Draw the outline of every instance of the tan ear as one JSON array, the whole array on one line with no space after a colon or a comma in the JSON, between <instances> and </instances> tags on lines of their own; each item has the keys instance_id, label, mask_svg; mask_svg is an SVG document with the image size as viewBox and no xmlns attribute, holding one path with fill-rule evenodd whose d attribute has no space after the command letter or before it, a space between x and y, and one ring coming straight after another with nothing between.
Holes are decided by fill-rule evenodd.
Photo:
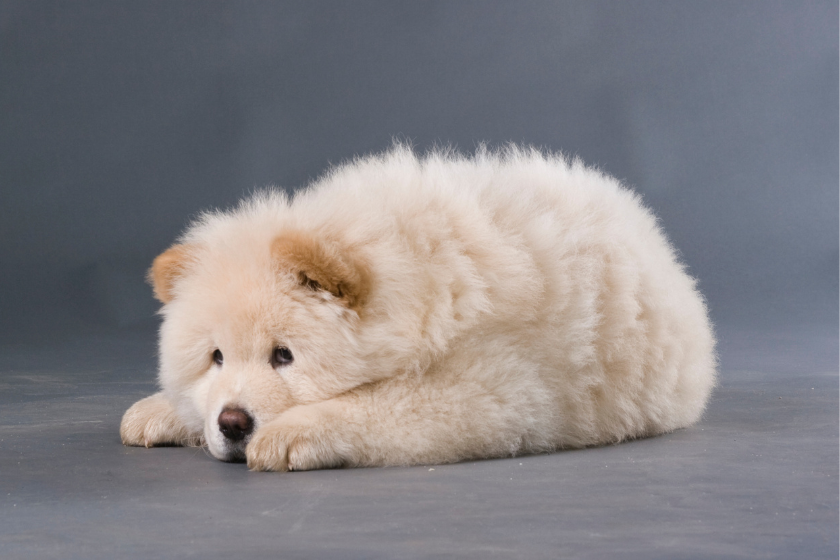
<instances>
[{"instance_id":1,"label":"tan ear","mask_svg":"<svg viewBox=\"0 0 840 560\"><path fill-rule=\"evenodd\" d=\"M151 268L148 273L148 279L152 286L155 298L165 304L170 302L173 297L173 286L177 279L182 276L193 257L194 249L191 245L181 244L172 246L154 260Z\"/></svg>"},{"instance_id":2,"label":"tan ear","mask_svg":"<svg viewBox=\"0 0 840 560\"><path fill-rule=\"evenodd\" d=\"M343 301L351 308L360 308L363 304L370 289L370 274L364 263L345 250L330 242L318 240L311 235L299 232L287 232L276 238L272 245L272 255L279 266L296 274L301 285L314 290L323 289Z\"/></svg>"}]
</instances>

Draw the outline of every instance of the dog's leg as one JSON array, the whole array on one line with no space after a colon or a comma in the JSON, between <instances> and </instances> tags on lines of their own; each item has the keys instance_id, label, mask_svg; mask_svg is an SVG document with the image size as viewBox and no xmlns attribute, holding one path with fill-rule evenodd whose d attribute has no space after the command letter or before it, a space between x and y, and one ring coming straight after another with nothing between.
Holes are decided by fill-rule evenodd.
<instances>
[{"instance_id":1,"label":"dog's leg","mask_svg":"<svg viewBox=\"0 0 840 560\"><path fill-rule=\"evenodd\" d=\"M497 379L491 385L486 377L473 383L448 379L414 381L392 380L362 387L334 399L315 404L295 407L258 430L246 449L247 463L252 470L303 470L341 466L376 466L447 463L470 459L511 456L522 453L552 450L557 439L551 428L557 426L557 418L546 392L526 379L514 385Z\"/></svg>"},{"instance_id":2,"label":"dog's leg","mask_svg":"<svg viewBox=\"0 0 840 560\"><path fill-rule=\"evenodd\" d=\"M181 445L198 444L202 434L193 434L184 426L171 402L160 392L136 402L124 415L120 427L120 433L122 441L125 445L150 447L164 445Z\"/></svg>"}]
</instances>

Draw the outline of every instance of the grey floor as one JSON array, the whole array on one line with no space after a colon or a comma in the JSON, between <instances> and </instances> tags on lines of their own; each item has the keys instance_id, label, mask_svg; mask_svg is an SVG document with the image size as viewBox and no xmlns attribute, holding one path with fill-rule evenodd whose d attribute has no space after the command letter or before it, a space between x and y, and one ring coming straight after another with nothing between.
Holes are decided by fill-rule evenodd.
<instances>
[{"instance_id":1,"label":"grey floor","mask_svg":"<svg viewBox=\"0 0 840 560\"><path fill-rule=\"evenodd\" d=\"M66 337L47 346L5 345L0 352L0 558L371 558L809 558L838 558L838 365L836 328L776 330L720 329L722 381L701 424L666 436L607 447L537 456L430 467L340 470L282 474L249 472L244 465L219 463L200 449L122 447L117 433L121 414L133 401L154 391L154 336L150 330Z\"/></svg>"}]
</instances>

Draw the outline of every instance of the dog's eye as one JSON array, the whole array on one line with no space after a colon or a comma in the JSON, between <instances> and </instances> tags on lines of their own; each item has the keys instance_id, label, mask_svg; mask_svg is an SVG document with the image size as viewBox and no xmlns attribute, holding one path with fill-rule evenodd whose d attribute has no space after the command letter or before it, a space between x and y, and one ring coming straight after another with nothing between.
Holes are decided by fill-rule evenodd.
<instances>
[{"instance_id":1,"label":"dog's eye","mask_svg":"<svg viewBox=\"0 0 840 560\"><path fill-rule=\"evenodd\" d=\"M292 353L288 348L284 347L277 347L273 350L270 361L272 366L276 368L278 367L287 365L293 362L294 359Z\"/></svg>"},{"instance_id":2,"label":"dog's eye","mask_svg":"<svg viewBox=\"0 0 840 560\"><path fill-rule=\"evenodd\" d=\"M216 349L213 353L212 356L213 362L217 365L221 366L223 363L223 356L220 350Z\"/></svg>"}]
</instances>

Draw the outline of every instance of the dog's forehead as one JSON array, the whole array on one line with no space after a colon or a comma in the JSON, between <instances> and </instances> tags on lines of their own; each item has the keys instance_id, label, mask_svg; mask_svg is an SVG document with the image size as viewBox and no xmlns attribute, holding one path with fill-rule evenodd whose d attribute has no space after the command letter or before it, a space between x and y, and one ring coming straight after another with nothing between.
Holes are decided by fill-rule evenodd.
<instances>
[{"instance_id":1,"label":"dog's forehead","mask_svg":"<svg viewBox=\"0 0 840 560\"><path fill-rule=\"evenodd\" d=\"M246 322L263 321L268 317L282 319L296 303L290 292L293 286L288 277L278 271L268 258L253 258L253 252L239 252L234 249L204 252L190 274L186 276L180 293L191 301L189 308L194 310L200 308L220 319L228 321L240 318Z\"/></svg>"},{"instance_id":2,"label":"dog's forehead","mask_svg":"<svg viewBox=\"0 0 840 560\"><path fill-rule=\"evenodd\" d=\"M301 287L297 278L286 270L281 270L271 256L270 245L273 235L258 236L240 236L201 245L189 273L185 275L178 291L178 296L167 314L179 324L203 337L216 339L215 344L222 344L223 340L235 346L245 354L251 351L262 351L267 344L307 339L317 332L321 332L331 316L324 316L324 306L316 304L312 294Z\"/></svg>"}]
</instances>

